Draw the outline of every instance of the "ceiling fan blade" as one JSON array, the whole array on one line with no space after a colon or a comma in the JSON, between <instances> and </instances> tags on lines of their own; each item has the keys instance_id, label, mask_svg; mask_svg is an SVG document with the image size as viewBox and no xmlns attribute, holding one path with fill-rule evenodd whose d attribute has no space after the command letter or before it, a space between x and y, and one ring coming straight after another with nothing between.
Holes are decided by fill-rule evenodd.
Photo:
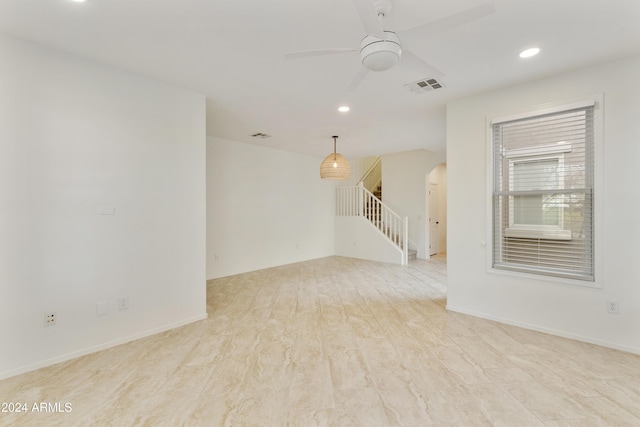
<instances>
[{"instance_id":1,"label":"ceiling fan blade","mask_svg":"<svg viewBox=\"0 0 640 427\"><path fill-rule=\"evenodd\" d=\"M351 92L352 91L360 84L367 74L369 70L363 66L362 66L354 76L351 81L348 87L347 88L347 92Z\"/></svg>"},{"instance_id":2,"label":"ceiling fan blade","mask_svg":"<svg viewBox=\"0 0 640 427\"><path fill-rule=\"evenodd\" d=\"M400 64L404 66L408 67L420 73L424 77L439 78L445 75L441 71L430 65L407 49L403 49Z\"/></svg>"},{"instance_id":3,"label":"ceiling fan blade","mask_svg":"<svg viewBox=\"0 0 640 427\"><path fill-rule=\"evenodd\" d=\"M373 5L372 0L353 0L366 34L374 36L385 40L385 35L381 24Z\"/></svg>"},{"instance_id":4,"label":"ceiling fan blade","mask_svg":"<svg viewBox=\"0 0 640 427\"><path fill-rule=\"evenodd\" d=\"M401 38L409 37L410 38L419 38L423 39L429 37L445 32L454 28L476 20L494 13L495 9L494 3L485 3L458 13L444 17L444 18L401 31L397 32Z\"/></svg>"},{"instance_id":5,"label":"ceiling fan blade","mask_svg":"<svg viewBox=\"0 0 640 427\"><path fill-rule=\"evenodd\" d=\"M353 52L357 52L361 49L353 48L332 48L330 49L325 49L311 50L295 52L284 53L284 57L287 59L292 59L311 56L315 56L335 54Z\"/></svg>"}]
</instances>

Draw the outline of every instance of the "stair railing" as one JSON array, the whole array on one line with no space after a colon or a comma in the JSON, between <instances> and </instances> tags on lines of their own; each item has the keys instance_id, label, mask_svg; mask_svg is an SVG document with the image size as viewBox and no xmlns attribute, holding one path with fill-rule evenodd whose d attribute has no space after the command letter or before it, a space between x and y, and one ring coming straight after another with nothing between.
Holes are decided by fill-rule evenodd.
<instances>
[{"instance_id":1,"label":"stair railing","mask_svg":"<svg viewBox=\"0 0 640 427\"><path fill-rule=\"evenodd\" d=\"M395 245L403 251L403 265L408 265L408 248L409 244L408 233L408 217L401 217L379 199L371 192L364 187L362 180L357 187L341 187L337 188L336 199L336 216L360 216L367 219Z\"/></svg>"}]
</instances>

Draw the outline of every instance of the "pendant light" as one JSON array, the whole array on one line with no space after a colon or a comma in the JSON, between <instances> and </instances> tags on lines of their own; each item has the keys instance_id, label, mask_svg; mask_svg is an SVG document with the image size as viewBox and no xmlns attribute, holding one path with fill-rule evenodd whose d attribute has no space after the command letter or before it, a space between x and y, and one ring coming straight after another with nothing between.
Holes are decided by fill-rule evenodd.
<instances>
[{"instance_id":1,"label":"pendant light","mask_svg":"<svg viewBox=\"0 0 640 427\"><path fill-rule=\"evenodd\" d=\"M334 152L325 158L320 167L320 175L321 179L331 179L344 180L349 179L350 173L350 166L346 158L336 152L336 141L339 136L333 136L334 142Z\"/></svg>"}]
</instances>

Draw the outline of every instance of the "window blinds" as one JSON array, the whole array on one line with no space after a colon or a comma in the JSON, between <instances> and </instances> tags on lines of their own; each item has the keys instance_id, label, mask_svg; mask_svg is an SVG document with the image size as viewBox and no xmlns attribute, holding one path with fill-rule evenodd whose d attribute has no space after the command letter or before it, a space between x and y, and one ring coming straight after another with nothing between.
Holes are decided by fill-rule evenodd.
<instances>
[{"instance_id":1,"label":"window blinds","mask_svg":"<svg viewBox=\"0 0 640 427\"><path fill-rule=\"evenodd\" d=\"M594 281L593 212L594 160L593 104L581 106L536 116L522 117L493 124L493 267L497 268Z\"/></svg>"}]
</instances>

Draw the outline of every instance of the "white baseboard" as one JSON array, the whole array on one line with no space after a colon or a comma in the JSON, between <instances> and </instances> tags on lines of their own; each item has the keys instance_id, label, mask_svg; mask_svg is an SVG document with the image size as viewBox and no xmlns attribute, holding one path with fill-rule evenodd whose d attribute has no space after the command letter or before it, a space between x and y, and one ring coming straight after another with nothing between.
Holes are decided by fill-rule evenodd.
<instances>
[{"instance_id":1,"label":"white baseboard","mask_svg":"<svg viewBox=\"0 0 640 427\"><path fill-rule=\"evenodd\" d=\"M640 355L640 348L633 347L607 341L570 333L565 331L553 329L527 323L515 321L487 314L452 306L447 304L446 309L451 311L469 315L506 324L540 332L597 345L634 354Z\"/></svg>"},{"instance_id":2,"label":"white baseboard","mask_svg":"<svg viewBox=\"0 0 640 427\"><path fill-rule=\"evenodd\" d=\"M208 316L206 312L204 314L148 330L143 332L82 349L48 359L5 372L0 373L0 380L8 378L63 362L89 354L93 353L153 335L173 329L198 321L206 319Z\"/></svg>"}]
</instances>

